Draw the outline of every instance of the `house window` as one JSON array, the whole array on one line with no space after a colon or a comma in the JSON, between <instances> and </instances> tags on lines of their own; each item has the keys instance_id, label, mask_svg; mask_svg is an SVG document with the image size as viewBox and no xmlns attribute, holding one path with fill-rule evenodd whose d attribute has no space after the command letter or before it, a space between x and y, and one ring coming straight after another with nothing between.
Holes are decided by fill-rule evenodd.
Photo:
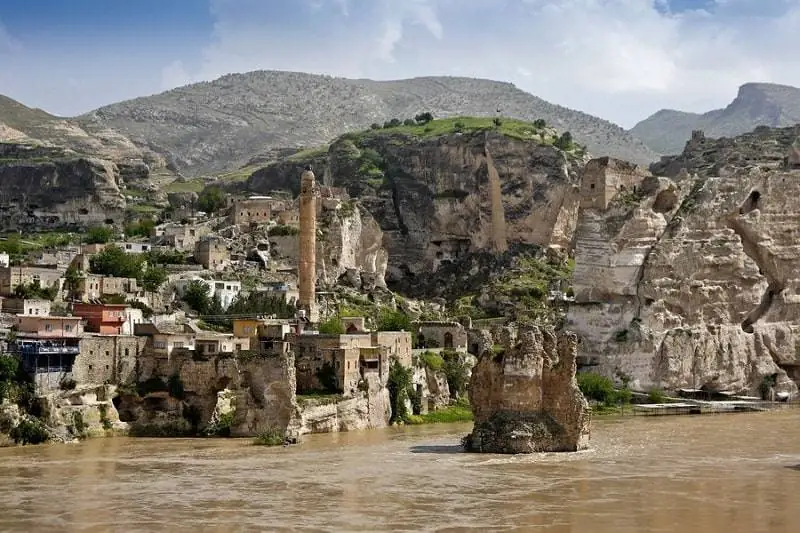
<instances>
[{"instance_id":1,"label":"house window","mask_svg":"<svg viewBox=\"0 0 800 533\"><path fill-rule=\"evenodd\" d=\"M91 364L89 365L88 366L88 370L91 371L92 369L93 368Z\"/></svg>"},{"instance_id":2,"label":"house window","mask_svg":"<svg viewBox=\"0 0 800 533\"><path fill-rule=\"evenodd\" d=\"M166 342L162 341L155 341L154 343L154 347L157 349L164 349L168 346L166 346Z\"/></svg>"},{"instance_id":3,"label":"house window","mask_svg":"<svg viewBox=\"0 0 800 533\"><path fill-rule=\"evenodd\" d=\"M52 329L52 324L46 324L45 327L45 331L47 332L51 332L53 328Z\"/></svg>"},{"instance_id":4,"label":"house window","mask_svg":"<svg viewBox=\"0 0 800 533\"><path fill-rule=\"evenodd\" d=\"M184 343L180 341L178 341L174 343L174 348L182 348L184 347Z\"/></svg>"},{"instance_id":5,"label":"house window","mask_svg":"<svg viewBox=\"0 0 800 533\"><path fill-rule=\"evenodd\" d=\"M128 356L129 354L129 349L127 348L125 348L124 352L125 356Z\"/></svg>"},{"instance_id":6,"label":"house window","mask_svg":"<svg viewBox=\"0 0 800 533\"><path fill-rule=\"evenodd\" d=\"M240 344L236 344L235 347L235 349L237 352L242 350L242 345Z\"/></svg>"},{"instance_id":7,"label":"house window","mask_svg":"<svg viewBox=\"0 0 800 533\"><path fill-rule=\"evenodd\" d=\"M126 249L130 250L131 248L132 250L132 245L130 244L126 244Z\"/></svg>"},{"instance_id":8,"label":"house window","mask_svg":"<svg viewBox=\"0 0 800 533\"><path fill-rule=\"evenodd\" d=\"M106 351L105 354L107 357L110 355L109 351Z\"/></svg>"},{"instance_id":9,"label":"house window","mask_svg":"<svg viewBox=\"0 0 800 533\"><path fill-rule=\"evenodd\" d=\"M29 309L29 314L32 314L33 313L33 309Z\"/></svg>"},{"instance_id":10,"label":"house window","mask_svg":"<svg viewBox=\"0 0 800 533\"><path fill-rule=\"evenodd\" d=\"M244 327L244 332L247 333L251 333L252 331L252 327L248 326Z\"/></svg>"},{"instance_id":11,"label":"house window","mask_svg":"<svg viewBox=\"0 0 800 533\"><path fill-rule=\"evenodd\" d=\"M72 325L68 324L64 326L64 330L67 332L73 331L72 330Z\"/></svg>"},{"instance_id":12,"label":"house window","mask_svg":"<svg viewBox=\"0 0 800 533\"><path fill-rule=\"evenodd\" d=\"M590 189L594 189L595 188L595 184L593 183L591 184L590 185Z\"/></svg>"}]
</instances>

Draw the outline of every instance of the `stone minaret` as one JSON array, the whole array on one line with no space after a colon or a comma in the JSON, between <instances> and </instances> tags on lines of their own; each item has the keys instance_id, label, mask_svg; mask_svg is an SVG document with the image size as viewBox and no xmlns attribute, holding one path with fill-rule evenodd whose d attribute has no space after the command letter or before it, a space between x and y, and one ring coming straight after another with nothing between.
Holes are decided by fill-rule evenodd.
<instances>
[{"instance_id":1,"label":"stone minaret","mask_svg":"<svg viewBox=\"0 0 800 533\"><path fill-rule=\"evenodd\" d=\"M300 225L299 240L299 280L298 284L299 294L298 308L306 311L308 317L311 321L315 321L316 314L315 295L316 271L316 193L315 176L310 166L306 166L301 176L301 182L299 204L299 221Z\"/></svg>"}]
</instances>

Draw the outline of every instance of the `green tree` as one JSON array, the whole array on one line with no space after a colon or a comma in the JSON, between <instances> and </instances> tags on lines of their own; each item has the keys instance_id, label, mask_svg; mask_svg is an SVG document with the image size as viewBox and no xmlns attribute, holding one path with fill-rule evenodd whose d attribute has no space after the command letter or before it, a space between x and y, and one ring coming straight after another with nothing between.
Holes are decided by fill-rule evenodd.
<instances>
[{"instance_id":1,"label":"green tree","mask_svg":"<svg viewBox=\"0 0 800 533\"><path fill-rule=\"evenodd\" d=\"M80 281L82 277L77 267L71 264L67 269L64 276L64 288L67 293L67 298L74 298L77 292Z\"/></svg>"},{"instance_id":2,"label":"green tree","mask_svg":"<svg viewBox=\"0 0 800 533\"><path fill-rule=\"evenodd\" d=\"M460 398L465 394L469 378L469 370L466 363L457 352L445 351L443 353L444 365L443 369L447 380L451 398Z\"/></svg>"},{"instance_id":3,"label":"green tree","mask_svg":"<svg viewBox=\"0 0 800 533\"><path fill-rule=\"evenodd\" d=\"M137 221L126 225L125 228L125 233L126 237L140 236L144 237L148 237L152 235L155 225L155 221L151 218L142 218Z\"/></svg>"},{"instance_id":4,"label":"green tree","mask_svg":"<svg viewBox=\"0 0 800 533\"><path fill-rule=\"evenodd\" d=\"M138 254L127 254L119 247L115 245L111 245L106 247L99 253L94 256L90 259L90 268L92 273L108 276L131 278L140 278L144 261L144 257Z\"/></svg>"},{"instance_id":5,"label":"green tree","mask_svg":"<svg viewBox=\"0 0 800 533\"><path fill-rule=\"evenodd\" d=\"M381 125L378 123L375 123L371 124L371 129L373 130L377 130L381 129Z\"/></svg>"},{"instance_id":6,"label":"green tree","mask_svg":"<svg viewBox=\"0 0 800 533\"><path fill-rule=\"evenodd\" d=\"M426 124L431 121L435 119L432 113L428 112L422 112L424 113L417 114L415 117L415 121L418 123L422 124Z\"/></svg>"},{"instance_id":7,"label":"green tree","mask_svg":"<svg viewBox=\"0 0 800 533\"><path fill-rule=\"evenodd\" d=\"M546 121L543 119L538 119L533 122L534 127L538 129L542 129L546 127Z\"/></svg>"},{"instance_id":8,"label":"green tree","mask_svg":"<svg viewBox=\"0 0 800 533\"><path fill-rule=\"evenodd\" d=\"M402 125L402 123L399 119L395 118L392 119L384 123L384 128L387 129L398 127Z\"/></svg>"},{"instance_id":9,"label":"green tree","mask_svg":"<svg viewBox=\"0 0 800 533\"><path fill-rule=\"evenodd\" d=\"M112 227L106 226L94 226L96 227L89 228L84 238L84 242L88 244L105 244L110 242L115 237L115 233Z\"/></svg>"},{"instance_id":10,"label":"green tree","mask_svg":"<svg viewBox=\"0 0 800 533\"><path fill-rule=\"evenodd\" d=\"M201 211L211 214L216 212L226 205L226 196L224 192L220 187L215 186L211 186L205 188L200 194L198 198L197 205Z\"/></svg>"},{"instance_id":11,"label":"green tree","mask_svg":"<svg viewBox=\"0 0 800 533\"><path fill-rule=\"evenodd\" d=\"M197 280L192 280L187 286L182 299L194 310L201 315L207 315L211 307L212 299L209 293L208 285L204 282Z\"/></svg>"},{"instance_id":12,"label":"green tree","mask_svg":"<svg viewBox=\"0 0 800 533\"><path fill-rule=\"evenodd\" d=\"M178 250L151 250L145 254L146 259L149 264L156 265L178 264L182 264L186 263L186 254Z\"/></svg>"},{"instance_id":13,"label":"green tree","mask_svg":"<svg viewBox=\"0 0 800 533\"><path fill-rule=\"evenodd\" d=\"M393 359L389 370L389 374L387 382L387 388L389 392L392 411L391 422L397 422L407 420L409 414L407 409L406 402L410 397L410 390L412 386L412 370L403 366L397 359Z\"/></svg>"},{"instance_id":14,"label":"green tree","mask_svg":"<svg viewBox=\"0 0 800 533\"><path fill-rule=\"evenodd\" d=\"M408 118L410 119L405 119L403 123L404 126L415 126L416 124L416 122L412 119Z\"/></svg>"},{"instance_id":15,"label":"green tree","mask_svg":"<svg viewBox=\"0 0 800 533\"><path fill-rule=\"evenodd\" d=\"M156 266L150 266L141 276L141 283L146 292L157 292L159 289L167 279L167 273L164 268Z\"/></svg>"},{"instance_id":16,"label":"green tree","mask_svg":"<svg viewBox=\"0 0 800 533\"><path fill-rule=\"evenodd\" d=\"M560 137L558 137L554 143L555 146L560 149L566 151L573 149L573 139L571 133L567 131L563 133Z\"/></svg>"},{"instance_id":17,"label":"green tree","mask_svg":"<svg viewBox=\"0 0 800 533\"><path fill-rule=\"evenodd\" d=\"M19 370L19 359L12 355L0 354L0 403L7 399L11 401L15 401L17 388L16 384L16 380Z\"/></svg>"},{"instance_id":18,"label":"green tree","mask_svg":"<svg viewBox=\"0 0 800 533\"><path fill-rule=\"evenodd\" d=\"M406 314L401 311L384 310L380 316L377 327L378 331L411 331L411 320Z\"/></svg>"}]
</instances>

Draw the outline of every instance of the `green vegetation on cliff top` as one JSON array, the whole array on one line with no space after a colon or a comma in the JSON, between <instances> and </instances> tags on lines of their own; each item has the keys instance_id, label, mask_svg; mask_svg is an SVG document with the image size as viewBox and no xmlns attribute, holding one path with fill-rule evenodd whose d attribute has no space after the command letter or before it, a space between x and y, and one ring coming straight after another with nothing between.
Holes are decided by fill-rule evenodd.
<instances>
[{"instance_id":1,"label":"green vegetation on cliff top","mask_svg":"<svg viewBox=\"0 0 800 533\"><path fill-rule=\"evenodd\" d=\"M375 136L397 134L404 134L424 138L438 137L455 133L461 133L465 134L486 131L495 131L508 137L522 140L535 141L552 144L557 135L555 131L548 126L515 119L502 118L498 120L493 118L481 117L452 117L448 118L436 119L429 122L410 125L403 124L388 128L372 129L343 136Z\"/></svg>"}]
</instances>

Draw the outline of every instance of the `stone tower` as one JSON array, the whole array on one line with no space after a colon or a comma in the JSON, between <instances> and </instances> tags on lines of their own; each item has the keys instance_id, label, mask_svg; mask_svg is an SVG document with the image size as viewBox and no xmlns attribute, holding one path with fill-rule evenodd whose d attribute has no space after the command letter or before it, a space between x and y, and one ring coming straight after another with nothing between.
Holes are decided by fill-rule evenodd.
<instances>
[{"instance_id":1,"label":"stone tower","mask_svg":"<svg viewBox=\"0 0 800 533\"><path fill-rule=\"evenodd\" d=\"M299 279L298 283L299 295L298 308L305 311L310 321L316 321L315 289L316 277L316 191L315 176L310 166L306 166L301 176L301 182L299 204L299 221L300 225L299 238L299 262L298 269Z\"/></svg>"}]
</instances>

